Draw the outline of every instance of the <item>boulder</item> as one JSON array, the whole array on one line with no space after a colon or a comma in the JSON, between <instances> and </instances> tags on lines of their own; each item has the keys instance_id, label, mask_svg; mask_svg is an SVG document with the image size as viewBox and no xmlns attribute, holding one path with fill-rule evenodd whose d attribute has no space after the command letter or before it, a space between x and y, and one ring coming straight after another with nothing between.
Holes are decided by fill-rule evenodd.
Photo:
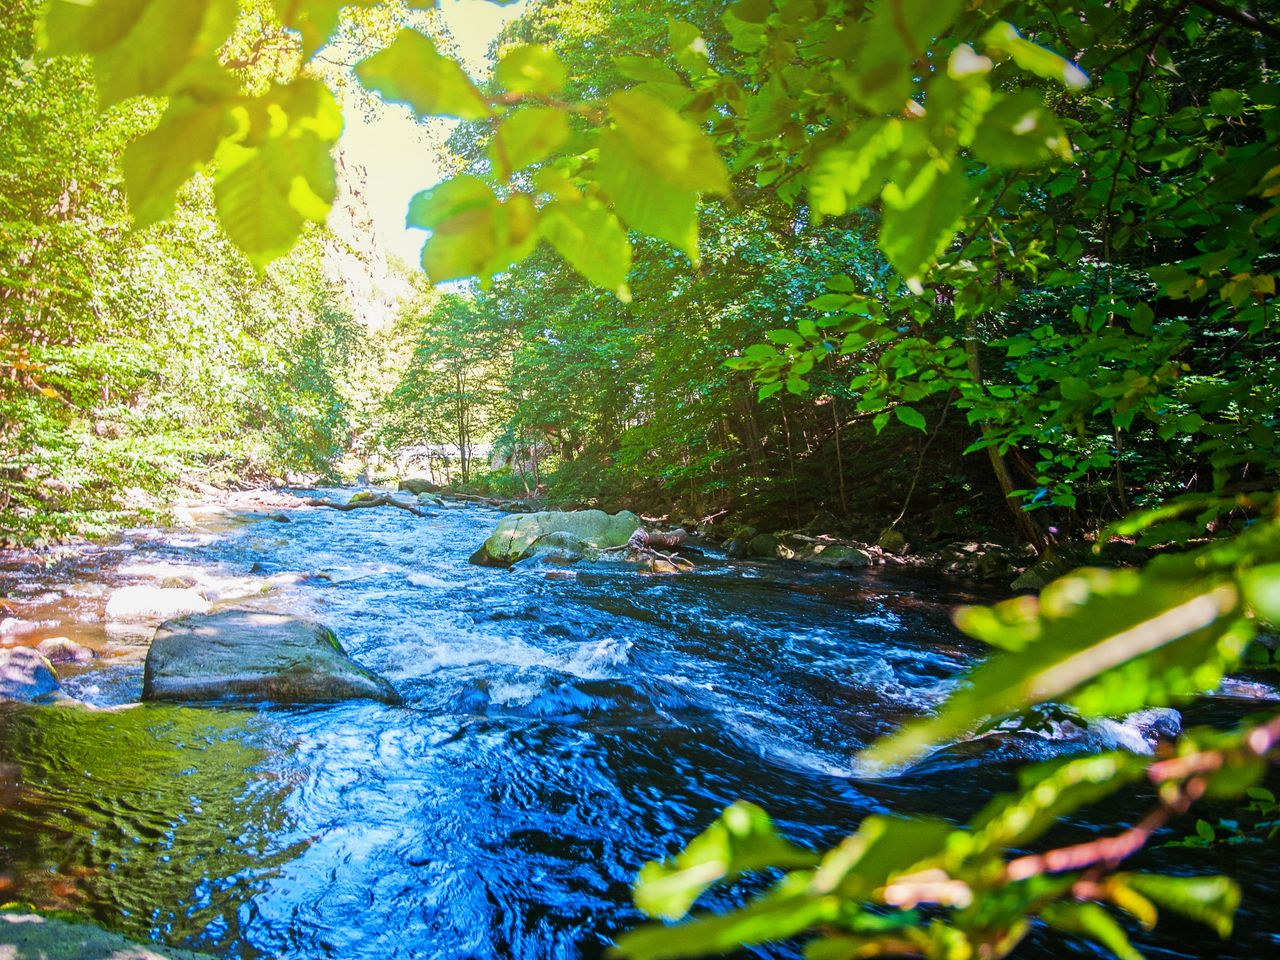
<instances>
[{"instance_id":1,"label":"boulder","mask_svg":"<svg viewBox=\"0 0 1280 960\"><path fill-rule=\"evenodd\" d=\"M65 637L51 637L40 641L36 649L53 663L83 663L95 659L96 653L90 648L75 642Z\"/></svg>"},{"instance_id":2,"label":"boulder","mask_svg":"<svg viewBox=\"0 0 1280 960\"><path fill-rule=\"evenodd\" d=\"M751 538L747 544L747 554L752 557L759 558L777 558L779 543L775 537L769 534L757 534Z\"/></svg>"},{"instance_id":3,"label":"boulder","mask_svg":"<svg viewBox=\"0 0 1280 960\"><path fill-rule=\"evenodd\" d=\"M0 956L14 960L36 960L40 958L63 960L214 960L211 956L159 945L139 943L92 925L68 921L54 916L7 910L0 913Z\"/></svg>"},{"instance_id":4,"label":"boulder","mask_svg":"<svg viewBox=\"0 0 1280 960\"><path fill-rule=\"evenodd\" d=\"M522 562L534 561L557 564L569 564L577 562L596 552L594 548L584 540L567 531L560 530L544 535L534 542L528 550Z\"/></svg>"},{"instance_id":5,"label":"boulder","mask_svg":"<svg viewBox=\"0 0 1280 960\"><path fill-rule=\"evenodd\" d=\"M566 533L592 548L601 549L623 546L641 525L639 517L626 510L613 515L595 509L579 511L547 511L504 517L482 547L471 557L471 563L506 566L530 556L534 543L552 533Z\"/></svg>"},{"instance_id":6,"label":"boulder","mask_svg":"<svg viewBox=\"0 0 1280 960\"><path fill-rule=\"evenodd\" d=\"M400 479L397 486L397 490L408 492L415 495L439 493L442 487L428 479L409 477Z\"/></svg>"},{"instance_id":7,"label":"boulder","mask_svg":"<svg viewBox=\"0 0 1280 960\"><path fill-rule=\"evenodd\" d=\"M28 702L51 697L61 689L56 673L48 659L37 650L27 647L0 648L0 700Z\"/></svg>"},{"instance_id":8,"label":"boulder","mask_svg":"<svg viewBox=\"0 0 1280 960\"><path fill-rule=\"evenodd\" d=\"M815 543L812 548L812 552L805 558L811 562L823 566L838 569L859 569L871 565L871 559L869 554L855 547L838 544Z\"/></svg>"},{"instance_id":9,"label":"boulder","mask_svg":"<svg viewBox=\"0 0 1280 960\"><path fill-rule=\"evenodd\" d=\"M743 558L747 556L747 542L739 538L732 538L724 543L724 549L727 557L735 559Z\"/></svg>"},{"instance_id":10,"label":"boulder","mask_svg":"<svg viewBox=\"0 0 1280 960\"><path fill-rule=\"evenodd\" d=\"M113 593L107 604L106 611L109 620L132 621L157 618L165 619L189 613L203 613L209 609L209 602L197 590L187 587L168 587L147 585L121 587Z\"/></svg>"},{"instance_id":11,"label":"boulder","mask_svg":"<svg viewBox=\"0 0 1280 960\"><path fill-rule=\"evenodd\" d=\"M1054 580L1064 575L1082 563L1087 562L1088 553L1078 550L1065 549L1056 545L1044 551L1038 561L1026 570L1012 582L1011 589L1018 591L1028 590L1037 592ZM1064 558L1063 553L1068 553Z\"/></svg>"},{"instance_id":12,"label":"boulder","mask_svg":"<svg viewBox=\"0 0 1280 960\"><path fill-rule=\"evenodd\" d=\"M1037 592L1066 572L1055 559L1046 559L1038 562L1027 569L1011 583L1011 589L1018 591L1033 591Z\"/></svg>"},{"instance_id":13,"label":"boulder","mask_svg":"<svg viewBox=\"0 0 1280 960\"><path fill-rule=\"evenodd\" d=\"M349 659L328 627L296 617L243 609L232 609L210 614L189 615L167 621L157 629L145 662L143 700L205 701L209 700L266 701L293 703L370 699L396 704L402 701L390 683Z\"/></svg>"},{"instance_id":14,"label":"boulder","mask_svg":"<svg viewBox=\"0 0 1280 960\"><path fill-rule=\"evenodd\" d=\"M903 555L908 552L909 546L904 535L895 529L891 528L885 530L878 539L877 544L885 552L897 555Z\"/></svg>"}]
</instances>

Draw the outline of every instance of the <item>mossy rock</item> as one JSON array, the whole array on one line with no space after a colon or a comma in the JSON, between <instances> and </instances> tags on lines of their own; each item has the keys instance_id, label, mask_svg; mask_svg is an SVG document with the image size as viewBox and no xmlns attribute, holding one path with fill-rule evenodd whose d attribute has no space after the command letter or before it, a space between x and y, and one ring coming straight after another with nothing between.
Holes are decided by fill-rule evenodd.
<instances>
[{"instance_id":1,"label":"mossy rock","mask_svg":"<svg viewBox=\"0 0 1280 960\"><path fill-rule=\"evenodd\" d=\"M564 533L592 548L605 549L625 545L633 533L642 526L640 518L627 510L611 515L599 510L547 511L505 517L470 561L483 565L509 565L532 555L535 543L551 534Z\"/></svg>"},{"instance_id":2,"label":"mossy rock","mask_svg":"<svg viewBox=\"0 0 1280 960\"><path fill-rule=\"evenodd\" d=\"M769 534L758 534L751 538L747 545L747 552L749 556L757 558L777 558L779 546L777 538Z\"/></svg>"},{"instance_id":3,"label":"mossy rock","mask_svg":"<svg viewBox=\"0 0 1280 960\"><path fill-rule=\"evenodd\" d=\"M155 944L143 944L90 924L69 921L55 916L16 910L0 910L0 956L14 960L215 960L212 956Z\"/></svg>"}]
</instances>

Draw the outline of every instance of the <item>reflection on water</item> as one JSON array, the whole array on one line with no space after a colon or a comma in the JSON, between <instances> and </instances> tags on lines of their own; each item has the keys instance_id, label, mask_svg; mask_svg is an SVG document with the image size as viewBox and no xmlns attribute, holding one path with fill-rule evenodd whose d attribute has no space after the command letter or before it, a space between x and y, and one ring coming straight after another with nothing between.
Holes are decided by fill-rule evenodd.
<instances>
[{"instance_id":1,"label":"reflection on water","mask_svg":"<svg viewBox=\"0 0 1280 960\"><path fill-rule=\"evenodd\" d=\"M76 708L5 705L0 712L0 858L5 900L84 913L138 934L165 937L176 921L181 929L233 925L238 903L261 887L276 865L294 857L302 845L293 839L281 800L290 788L276 779L254 728L261 726L252 715L153 705L95 712Z\"/></svg>"},{"instance_id":2,"label":"reflection on water","mask_svg":"<svg viewBox=\"0 0 1280 960\"><path fill-rule=\"evenodd\" d=\"M67 909L125 933L235 957L520 958L592 958L636 918L629 885L643 861L676 849L729 802L744 797L769 808L800 843L829 844L871 812L928 810L959 819L972 813L1022 757L1054 747L1007 738L994 749L956 749L901 778L863 782L854 776L852 756L866 742L942 699L975 651L948 626L947 610L962 597L951 585L706 558L691 576L653 577L618 568L582 567L571 580L468 566L466 559L499 517L490 510L453 508L425 520L397 511L296 511L288 525L265 522L133 535L115 548L44 573L9 571L3 584L44 634L93 638L103 658L66 676L69 693L105 708L137 699L148 625L101 627L111 590L132 583L168 583L251 606L311 616L333 627L353 656L397 685L405 707L359 702L320 707L243 710L147 706L106 709L3 707L0 719L0 899ZM1249 958L1265 952L1276 909L1247 902L1252 918L1224 953L1208 939L1197 950ZM1240 864L1247 881L1269 890L1276 870L1264 859ZM1199 941L1156 935L1152 956L1174 956ZM1064 946L1032 944L1023 955L1062 956Z\"/></svg>"}]
</instances>

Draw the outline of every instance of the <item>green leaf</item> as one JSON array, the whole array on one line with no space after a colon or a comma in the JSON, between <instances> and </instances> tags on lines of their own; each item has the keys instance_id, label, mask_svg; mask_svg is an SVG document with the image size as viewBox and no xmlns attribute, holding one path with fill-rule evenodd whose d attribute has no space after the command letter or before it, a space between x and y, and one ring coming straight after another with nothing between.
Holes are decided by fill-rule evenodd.
<instances>
[{"instance_id":1,"label":"green leaf","mask_svg":"<svg viewBox=\"0 0 1280 960\"><path fill-rule=\"evenodd\" d=\"M944 853L947 838L955 832L955 827L943 821L927 817L905 818L889 816L871 816L864 820L858 830L824 855L812 881L812 888L818 892L838 892L842 898L855 900L866 899L894 875Z\"/></svg>"},{"instance_id":2,"label":"green leaf","mask_svg":"<svg viewBox=\"0 0 1280 960\"><path fill-rule=\"evenodd\" d=\"M134 4L118 2L93 6L88 14L54 18L68 4L60 3L50 10L49 37L52 52L92 52L99 99L104 106L138 95L158 95L169 91L172 83L190 63L203 59L212 59L230 32L236 15L236 0L150 0L138 10ZM105 30L91 24L100 6L108 16Z\"/></svg>"},{"instance_id":3,"label":"green leaf","mask_svg":"<svg viewBox=\"0 0 1280 960\"><path fill-rule=\"evenodd\" d=\"M418 193L411 199L406 217L406 226L430 230L451 218L469 210L486 208L497 201L492 189L479 178L469 175L459 175L432 188Z\"/></svg>"},{"instance_id":4,"label":"green leaf","mask_svg":"<svg viewBox=\"0 0 1280 960\"><path fill-rule=\"evenodd\" d=\"M935 716L923 719L869 748L866 758L873 763L895 763L915 756L930 746L970 731L982 720L1050 701L1069 704L1085 717L1118 715L1151 706L1164 706L1217 685L1224 671L1239 660L1253 629L1239 615L1238 592L1218 576L1181 580L1157 568L1149 571L1083 569L1052 582L1038 598L1021 597L987 608L962 608L956 615L957 626L974 637L1006 648L1010 652L992 657L969 674L969 682L950 697Z\"/></svg>"},{"instance_id":5,"label":"green leaf","mask_svg":"<svg viewBox=\"0 0 1280 960\"><path fill-rule=\"evenodd\" d=\"M684 86L683 80L662 61L652 57L636 56L622 56L615 59L615 63L622 76L635 81Z\"/></svg>"},{"instance_id":6,"label":"green leaf","mask_svg":"<svg viewBox=\"0 0 1280 960\"><path fill-rule=\"evenodd\" d=\"M1057 118L1045 106L1039 94L1031 90L1024 90L1001 97L985 114L976 132L972 146L975 155L984 162L998 167L1012 167L1034 165L1055 156L1071 160L1071 146Z\"/></svg>"},{"instance_id":7,"label":"green leaf","mask_svg":"<svg viewBox=\"0 0 1280 960\"><path fill-rule=\"evenodd\" d=\"M879 244L890 262L916 294L922 290L921 278L951 242L970 201L963 169L954 163L948 170L937 172L925 188L909 192L886 188L884 195L885 205Z\"/></svg>"},{"instance_id":8,"label":"green leaf","mask_svg":"<svg viewBox=\"0 0 1280 960\"><path fill-rule=\"evenodd\" d=\"M728 175L724 164L711 141L692 123L682 117L672 108L639 91L629 90L613 94L607 101L610 113L618 131L627 142L637 160L671 185L703 193L725 193L728 189Z\"/></svg>"},{"instance_id":9,"label":"green leaf","mask_svg":"<svg viewBox=\"0 0 1280 960\"><path fill-rule=\"evenodd\" d=\"M1100 943L1119 960L1144 960L1143 955L1132 946L1126 933L1112 915L1096 903L1057 902L1048 905L1042 909L1041 916L1050 926L1063 932L1084 937Z\"/></svg>"},{"instance_id":10,"label":"green leaf","mask_svg":"<svg viewBox=\"0 0 1280 960\"><path fill-rule=\"evenodd\" d=\"M891 118L864 122L841 146L829 149L819 154L811 167L809 179L809 198L814 210L821 215L840 216L873 198L879 191L902 144L902 121Z\"/></svg>"},{"instance_id":11,"label":"green leaf","mask_svg":"<svg viewBox=\"0 0 1280 960\"><path fill-rule=\"evenodd\" d=\"M229 106L226 102L202 103L176 97L171 102L155 130L131 142L124 151L122 162L126 190L136 227L142 229L166 218L173 211L177 189L214 157L220 142L235 129Z\"/></svg>"},{"instance_id":12,"label":"green leaf","mask_svg":"<svg viewBox=\"0 0 1280 960\"><path fill-rule=\"evenodd\" d=\"M699 193L727 191L727 171L711 143L697 127L680 117L672 108L640 92L631 89L613 95L608 102L616 127L601 134L599 181L611 197L619 215L634 229L669 242L698 264L697 225L697 198Z\"/></svg>"},{"instance_id":13,"label":"green leaf","mask_svg":"<svg viewBox=\"0 0 1280 960\"><path fill-rule=\"evenodd\" d=\"M138 22L151 0L99 0L95 2L80 0L50 0L43 23L43 47L49 54L58 55L91 54L100 52L122 41Z\"/></svg>"},{"instance_id":14,"label":"green leaf","mask_svg":"<svg viewBox=\"0 0 1280 960\"><path fill-rule=\"evenodd\" d=\"M796 331L789 329L778 329L766 332L765 336L772 341L779 344L789 346L803 346L804 340Z\"/></svg>"},{"instance_id":15,"label":"green leaf","mask_svg":"<svg viewBox=\"0 0 1280 960\"><path fill-rule=\"evenodd\" d=\"M1143 873L1118 874L1115 878L1161 906L1209 926L1225 939L1231 935L1235 914L1241 899L1240 887L1229 877L1216 875L1187 877L1171 876Z\"/></svg>"},{"instance_id":16,"label":"green leaf","mask_svg":"<svg viewBox=\"0 0 1280 960\"><path fill-rule=\"evenodd\" d=\"M703 916L675 926L649 925L624 933L618 939L612 954L637 960L661 960L726 954L741 945L749 946L796 935L817 924L834 920L841 912L841 902L834 896L806 896L805 886L807 878L803 872L786 877L767 893L746 907L718 915Z\"/></svg>"},{"instance_id":17,"label":"green leaf","mask_svg":"<svg viewBox=\"0 0 1280 960\"><path fill-rule=\"evenodd\" d=\"M223 141L216 154L215 203L226 233L259 268L291 248L305 222L325 222L336 195L336 174L330 150L342 130L341 111L330 90L318 81L305 79L273 88L266 97L237 108L247 120L247 134L242 142Z\"/></svg>"},{"instance_id":18,"label":"green leaf","mask_svg":"<svg viewBox=\"0 0 1280 960\"><path fill-rule=\"evenodd\" d=\"M1214 113L1224 116L1237 118L1243 116L1244 110L1244 96L1240 91L1232 89L1220 89L1211 93L1209 97L1209 106Z\"/></svg>"},{"instance_id":19,"label":"green leaf","mask_svg":"<svg viewBox=\"0 0 1280 960\"><path fill-rule=\"evenodd\" d=\"M1260 566L1246 572L1240 580L1246 601L1259 618L1273 625L1280 625L1280 563L1273 563Z\"/></svg>"},{"instance_id":20,"label":"green leaf","mask_svg":"<svg viewBox=\"0 0 1280 960\"><path fill-rule=\"evenodd\" d=\"M530 198L524 194L516 194L504 201L490 203L484 207L470 206L436 224L423 248L422 266L434 283L477 276L485 280L527 256L536 245L539 218Z\"/></svg>"},{"instance_id":21,"label":"green leaf","mask_svg":"<svg viewBox=\"0 0 1280 960\"><path fill-rule=\"evenodd\" d=\"M830 293L821 295L805 304L810 308L825 312L840 311L852 306L853 298L846 294L840 293Z\"/></svg>"},{"instance_id":22,"label":"green leaf","mask_svg":"<svg viewBox=\"0 0 1280 960\"><path fill-rule=\"evenodd\" d=\"M906 425L917 429L923 432L926 432L926 422L923 416L913 408L909 406L899 405L892 410L899 421Z\"/></svg>"},{"instance_id":23,"label":"green leaf","mask_svg":"<svg viewBox=\"0 0 1280 960\"><path fill-rule=\"evenodd\" d=\"M671 860L646 864L639 874L635 890L636 903L648 916L675 919L685 915L696 900L710 886L741 874L773 867L790 868L812 866L819 861L816 856L789 843L776 832L768 815L754 804L738 801L724 810L719 819L688 844L684 850Z\"/></svg>"},{"instance_id":24,"label":"green leaf","mask_svg":"<svg viewBox=\"0 0 1280 960\"><path fill-rule=\"evenodd\" d=\"M629 226L650 236L666 241L685 254L696 265L700 262L698 244L697 191L675 186L662 179L638 158L631 142L615 131L605 131L600 137L600 155L599 182L612 200L616 210Z\"/></svg>"},{"instance_id":25,"label":"green leaf","mask_svg":"<svg viewBox=\"0 0 1280 960\"><path fill-rule=\"evenodd\" d=\"M272 0L277 15L285 26L296 30L301 34L304 56L308 58L327 43L334 33L341 19L341 8L348 6L374 6L379 0L280 0Z\"/></svg>"},{"instance_id":26,"label":"green leaf","mask_svg":"<svg viewBox=\"0 0 1280 960\"><path fill-rule=\"evenodd\" d=\"M671 19L668 23L668 37L673 58L685 70L695 77L700 77L708 71L708 48L705 40L697 27L687 22Z\"/></svg>"},{"instance_id":27,"label":"green leaf","mask_svg":"<svg viewBox=\"0 0 1280 960\"><path fill-rule=\"evenodd\" d=\"M1070 89L1079 90L1089 85L1089 78L1078 66L1060 55L1023 38L1012 24L1001 20L990 29L984 38L988 52L1009 56L1020 68L1044 78L1058 82Z\"/></svg>"},{"instance_id":28,"label":"green leaf","mask_svg":"<svg viewBox=\"0 0 1280 960\"><path fill-rule=\"evenodd\" d=\"M485 119L493 113L483 96L455 61L440 54L432 40L415 30L403 29L387 48L359 62L354 69L364 86L378 93L385 102L407 104L418 116L447 115L469 120Z\"/></svg>"},{"instance_id":29,"label":"green leaf","mask_svg":"<svg viewBox=\"0 0 1280 960\"><path fill-rule=\"evenodd\" d=\"M631 245L616 216L596 200L584 199L576 201L554 201L543 210L542 234L569 264L589 281L599 287L614 292L624 303L631 299L626 282L631 263Z\"/></svg>"},{"instance_id":30,"label":"green leaf","mask_svg":"<svg viewBox=\"0 0 1280 960\"><path fill-rule=\"evenodd\" d=\"M994 798L973 821L975 850L983 852L1022 847L1036 840L1066 816L1111 794L1128 784L1140 780L1145 773L1147 758L1126 752L1114 751L1090 756L1059 759L1031 766L1019 772L1019 792Z\"/></svg>"},{"instance_id":31,"label":"green leaf","mask_svg":"<svg viewBox=\"0 0 1280 960\"><path fill-rule=\"evenodd\" d=\"M504 116L488 149L490 160L495 170L501 171L506 176L550 156L570 138L569 120L561 110L545 107L529 107Z\"/></svg>"},{"instance_id":32,"label":"green leaf","mask_svg":"<svg viewBox=\"0 0 1280 960\"><path fill-rule=\"evenodd\" d=\"M870 7L871 17L861 31L863 38L857 59L857 72L850 91L873 112L896 112L901 110L911 92L913 73L934 38L940 36L954 20L962 6L961 0L879 0Z\"/></svg>"},{"instance_id":33,"label":"green leaf","mask_svg":"<svg viewBox=\"0 0 1280 960\"><path fill-rule=\"evenodd\" d=\"M558 92L564 85L567 75L564 66L551 48L540 44L527 44L510 49L500 58L496 70L496 77L500 85L509 92L548 95Z\"/></svg>"}]
</instances>

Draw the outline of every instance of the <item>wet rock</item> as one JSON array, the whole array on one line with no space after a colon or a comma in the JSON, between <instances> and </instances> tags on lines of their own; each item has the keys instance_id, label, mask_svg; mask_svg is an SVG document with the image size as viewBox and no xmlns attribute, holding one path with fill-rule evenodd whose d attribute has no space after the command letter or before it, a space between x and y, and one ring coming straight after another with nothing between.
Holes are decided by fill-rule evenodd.
<instances>
[{"instance_id":1,"label":"wet rock","mask_svg":"<svg viewBox=\"0 0 1280 960\"><path fill-rule=\"evenodd\" d=\"M1071 570L1075 565L1051 549L1045 551L1041 558L1026 570L1012 582L1011 589L1018 591L1039 591L1053 581Z\"/></svg>"},{"instance_id":2,"label":"wet rock","mask_svg":"<svg viewBox=\"0 0 1280 960\"><path fill-rule=\"evenodd\" d=\"M167 621L158 628L145 662L143 700L205 701L210 700L269 701L293 703L369 699L395 704L402 701L390 683L349 659L328 627L296 617L234 608L216 613L191 615Z\"/></svg>"},{"instance_id":3,"label":"wet rock","mask_svg":"<svg viewBox=\"0 0 1280 960\"><path fill-rule=\"evenodd\" d=\"M837 569L860 569L871 565L871 558L868 553L855 547L838 544L816 543L804 558L816 564Z\"/></svg>"},{"instance_id":4,"label":"wet rock","mask_svg":"<svg viewBox=\"0 0 1280 960\"><path fill-rule=\"evenodd\" d=\"M507 566L530 555L534 544L551 533L566 533L592 548L601 549L625 545L632 534L641 527L641 521L635 514L625 511L610 515L600 510L548 511L504 517L479 551L471 557L471 562L483 565Z\"/></svg>"},{"instance_id":5,"label":"wet rock","mask_svg":"<svg viewBox=\"0 0 1280 960\"><path fill-rule=\"evenodd\" d=\"M431 505L443 507L446 506L446 502L440 497L426 492L417 495L417 500L420 505L424 506Z\"/></svg>"},{"instance_id":6,"label":"wet rock","mask_svg":"<svg viewBox=\"0 0 1280 960\"><path fill-rule=\"evenodd\" d=\"M442 488L437 484L426 478L418 478L410 477L399 480L397 490L408 492L415 495L438 493Z\"/></svg>"},{"instance_id":7,"label":"wet rock","mask_svg":"<svg viewBox=\"0 0 1280 960\"><path fill-rule=\"evenodd\" d=\"M596 551L584 540L566 531L556 531L539 538L529 549L523 562L536 559L544 563L569 564L579 562Z\"/></svg>"},{"instance_id":8,"label":"wet rock","mask_svg":"<svg viewBox=\"0 0 1280 960\"><path fill-rule=\"evenodd\" d=\"M975 570L976 574L983 579L1005 579L1015 571L1014 558L1008 553L1002 549L996 548L980 555L977 560Z\"/></svg>"},{"instance_id":9,"label":"wet rock","mask_svg":"<svg viewBox=\"0 0 1280 960\"><path fill-rule=\"evenodd\" d=\"M95 659L96 655L93 650L66 637L52 637L42 640L35 648L52 663L84 663Z\"/></svg>"},{"instance_id":10,"label":"wet rock","mask_svg":"<svg viewBox=\"0 0 1280 960\"><path fill-rule=\"evenodd\" d=\"M724 548L726 555L731 558L738 559L743 558L747 556L747 542L739 538L733 538L725 542Z\"/></svg>"},{"instance_id":11,"label":"wet rock","mask_svg":"<svg viewBox=\"0 0 1280 960\"><path fill-rule=\"evenodd\" d=\"M43 654L34 649L26 647L0 648L0 700L21 701L28 702L51 697L60 690L60 685L53 667Z\"/></svg>"},{"instance_id":12,"label":"wet rock","mask_svg":"<svg viewBox=\"0 0 1280 960\"><path fill-rule=\"evenodd\" d=\"M774 558L778 556L779 541L771 534L757 534L751 538L747 544L747 554L752 557L759 558Z\"/></svg>"},{"instance_id":13,"label":"wet rock","mask_svg":"<svg viewBox=\"0 0 1280 960\"><path fill-rule=\"evenodd\" d=\"M138 943L92 925L72 922L40 914L0 911L0 956L17 960L36 960L42 958L61 960L213 960L210 956L158 945Z\"/></svg>"},{"instance_id":14,"label":"wet rock","mask_svg":"<svg viewBox=\"0 0 1280 960\"><path fill-rule=\"evenodd\" d=\"M201 613L209 610L209 602L196 590L191 588L140 585L120 588L113 593L107 604L106 611L108 619L126 621L159 618L164 619L189 613Z\"/></svg>"},{"instance_id":15,"label":"wet rock","mask_svg":"<svg viewBox=\"0 0 1280 960\"><path fill-rule=\"evenodd\" d=\"M909 546L905 537L900 531L891 528L884 531L880 536L877 542L878 546L887 553L901 556L908 552Z\"/></svg>"}]
</instances>

